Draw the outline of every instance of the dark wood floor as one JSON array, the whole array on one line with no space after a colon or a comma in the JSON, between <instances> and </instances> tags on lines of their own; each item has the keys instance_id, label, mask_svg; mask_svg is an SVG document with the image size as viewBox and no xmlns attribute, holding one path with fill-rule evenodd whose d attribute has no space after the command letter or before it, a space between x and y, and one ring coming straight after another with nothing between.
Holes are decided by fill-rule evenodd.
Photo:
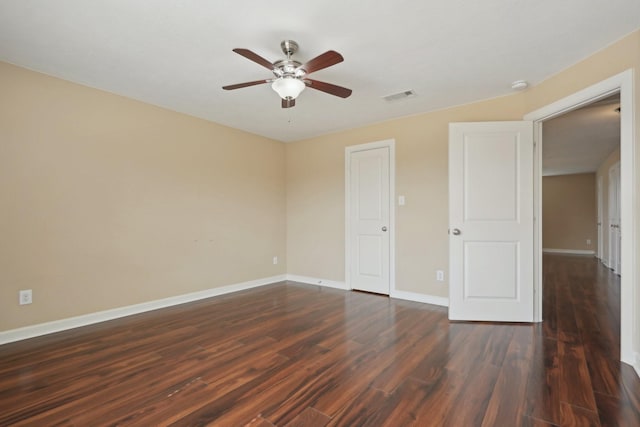
<instances>
[{"instance_id":1,"label":"dark wood floor","mask_svg":"<svg viewBox=\"0 0 640 427\"><path fill-rule=\"evenodd\" d=\"M67 425L86 426L109 425L332 426L388 425L449 426L636 426L640 425L640 382L632 368L619 362L619 280L594 260L583 257L545 256L544 323L531 325L448 323L446 309L355 292L347 292L291 283L283 283L126 318L0 347L0 425Z\"/></svg>"}]
</instances>

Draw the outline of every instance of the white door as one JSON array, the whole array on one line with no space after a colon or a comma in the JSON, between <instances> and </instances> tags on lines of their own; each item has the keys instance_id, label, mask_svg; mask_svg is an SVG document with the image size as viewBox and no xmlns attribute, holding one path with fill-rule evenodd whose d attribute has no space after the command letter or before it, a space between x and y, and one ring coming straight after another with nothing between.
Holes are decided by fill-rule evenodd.
<instances>
[{"instance_id":1,"label":"white door","mask_svg":"<svg viewBox=\"0 0 640 427\"><path fill-rule=\"evenodd\" d=\"M603 244L604 240L603 225L603 177L599 175L597 183L597 240L597 258L602 260L603 256Z\"/></svg>"},{"instance_id":2,"label":"white door","mask_svg":"<svg viewBox=\"0 0 640 427\"><path fill-rule=\"evenodd\" d=\"M610 168L609 173L609 266L616 274L620 274L621 254L621 240L620 217L620 164L618 163Z\"/></svg>"},{"instance_id":3,"label":"white door","mask_svg":"<svg viewBox=\"0 0 640 427\"><path fill-rule=\"evenodd\" d=\"M485 122L481 123L450 123L449 149L450 291L449 319L457 320L533 322L533 267L534 251L533 184L533 164L534 154L532 122Z\"/></svg>"},{"instance_id":4,"label":"white door","mask_svg":"<svg viewBox=\"0 0 640 427\"><path fill-rule=\"evenodd\" d=\"M349 253L347 282L353 289L389 295L390 285L390 161L390 147L385 147L358 150L357 148L347 151L348 205Z\"/></svg>"}]
</instances>

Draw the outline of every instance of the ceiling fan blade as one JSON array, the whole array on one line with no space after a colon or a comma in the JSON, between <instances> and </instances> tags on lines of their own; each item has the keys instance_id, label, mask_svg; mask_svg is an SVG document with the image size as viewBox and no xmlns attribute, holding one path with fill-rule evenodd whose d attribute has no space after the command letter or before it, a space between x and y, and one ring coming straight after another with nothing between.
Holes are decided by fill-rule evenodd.
<instances>
[{"instance_id":1,"label":"ceiling fan blade","mask_svg":"<svg viewBox=\"0 0 640 427\"><path fill-rule=\"evenodd\" d=\"M352 94L352 90L347 88L328 83L310 79L305 79L304 81L309 83L308 87L336 96L343 98L347 98Z\"/></svg>"},{"instance_id":2,"label":"ceiling fan blade","mask_svg":"<svg viewBox=\"0 0 640 427\"><path fill-rule=\"evenodd\" d=\"M294 99L288 98L290 99L282 99L282 108L287 108L294 107L295 105L295 99Z\"/></svg>"},{"instance_id":3,"label":"ceiling fan blade","mask_svg":"<svg viewBox=\"0 0 640 427\"><path fill-rule=\"evenodd\" d=\"M342 62L344 59L341 54L335 51L330 50L310 60L298 68L306 71L306 75L322 69L329 67L338 63Z\"/></svg>"},{"instance_id":4,"label":"ceiling fan blade","mask_svg":"<svg viewBox=\"0 0 640 427\"><path fill-rule=\"evenodd\" d=\"M255 53L247 49L237 48L232 51L246 58L272 71L274 68L273 64L264 58Z\"/></svg>"},{"instance_id":5,"label":"ceiling fan blade","mask_svg":"<svg viewBox=\"0 0 640 427\"><path fill-rule=\"evenodd\" d=\"M270 82L270 80L260 80L256 81L248 82L236 84L224 86L223 87L224 90L232 90L246 87L256 85L262 84Z\"/></svg>"}]
</instances>

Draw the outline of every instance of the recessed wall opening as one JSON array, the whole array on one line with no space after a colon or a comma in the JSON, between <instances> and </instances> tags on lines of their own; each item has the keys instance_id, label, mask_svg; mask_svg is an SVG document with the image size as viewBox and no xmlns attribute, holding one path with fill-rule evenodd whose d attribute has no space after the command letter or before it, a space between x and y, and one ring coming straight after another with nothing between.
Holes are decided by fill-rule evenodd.
<instances>
[{"instance_id":1,"label":"recessed wall opening","mask_svg":"<svg viewBox=\"0 0 640 427\"><path fill-rule=\"evenodd\" d=\"M539 145L536 151L535 182L534 192L536 221L535 228L535 284L536 294L535 303L536 321L543 321L543 299L545 286L542 273L543 251L550 241L543 239L544 222L543 211L543 174L545 139L548 135L548 125L552 120L583 108L587 110L601 107L609 109L613 117L619 116L620 135L619 139L620 163L619 193L616 198L619 202L620 243L618 275L612 277L619 279L620 301L620 360L635 367L636 308L635 304L636 296L635 284L637 273L636 259L637 253L634 243L637 211L634 204L636 189L636 176L634 136L635 120L633 97L633 70L627 70L525 115L524 119L534 121L534 137ZM604 205L610 202L601 193L600 197L601 215L601 242L603 247L599 250L596 242L591 241L592 253L604 259L605 254L604 247L608 241L606 228L613 224L604 221ZM596 219L598 215L598 202L597 189L599 184L602 192L606 190L604 173L609 177L610 164L600 164L600 172L595 178L595 196L591 203L595 205ZM619 112L613 100L619 95ZM607 157L612 167L616 160L612 158ZM615 167L610 176L616 176ZM599 266L598 262L592 260L595 266ZM596 227L596 241L598 236Z\"/></svg>"},{"instance_id":2,"label":"recessed wall opening","mask_svg":"<svg viewBox=\"0 0 640 427\"><path fill-rule=\"evenodd\" d=\"M546 274L543 279L543 322L554 324L562 319L565 324L575 324L575 340L580 340L584 329L589 330L598 325L609 325L598 337L604 347L615 349L620 348L620 277L621 269L620 202L620 94L616 93L553 118L542 123L542 232L543 268ZM560 277L554 273L556 266L570 264L572 275ZM567 299L575 302L573 307L558 307L553 301ZM607 307L598 311L593 307Z\"/></svg>"}]
</instances>

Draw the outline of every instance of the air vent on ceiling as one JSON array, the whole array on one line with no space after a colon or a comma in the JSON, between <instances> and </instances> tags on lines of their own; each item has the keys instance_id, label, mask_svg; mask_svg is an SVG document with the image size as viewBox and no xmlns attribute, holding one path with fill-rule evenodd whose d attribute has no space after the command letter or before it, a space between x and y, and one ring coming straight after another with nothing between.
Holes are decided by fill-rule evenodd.
<instances>
[{"instance_id":1,"label":"air vent on ceiling","mask_svg":"<svg viewBox=\"0 0 640 427\"><path fill-rule=\"evenodd\" d=\"M399 100L417 96L414 90L408 90L406 91L400 92L395 94L387 95L382 98L388 102L400 101Z\"/></svg>"}]
</instances>

